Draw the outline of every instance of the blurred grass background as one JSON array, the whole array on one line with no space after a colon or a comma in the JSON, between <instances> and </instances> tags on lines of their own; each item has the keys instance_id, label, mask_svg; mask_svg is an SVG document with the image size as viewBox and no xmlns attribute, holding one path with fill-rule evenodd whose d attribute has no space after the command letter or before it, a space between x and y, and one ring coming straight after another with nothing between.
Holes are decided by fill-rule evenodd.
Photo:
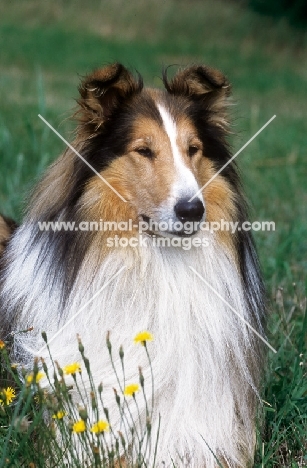
<instances>
[{"instance_id":1,"label":"blurred grass background","mask_svg":"<svg viewBox=\"0 0 307 468\"><path fill-rule=\"evenodd\" d=\"M276 224L276 232L254 232L268 290L269 297L275 297L277 286L283 286L289 293L293 282L297 282L299 293L303 292L306 285L307 257L307 175L306 152L307 124L306 111L307 73L307 33L302 26L296 29L285 17L276 18L261 15L249 8L244 1L215 0L147 0L91 0L87 2L79 0L13 0L0 3L0 211L7 215L21 220L25 195L49 163L55 159L64 148L63 144L43 123L37 116L39 112L69 141L74 124L69 119L78 96L77 88L80 78L94 68L113 61L119 61L142 74L147 85L161 86L161 67L169 65L184 65L199 62L218 68L226 74L232 84L235 105L231 107L234 134L232 144L235 153L274 113L276 118L238 157L246 192L251 204L251 220L273 220ZM289 304L299 305L297 315L291 313L291 319L297 331L289 330L286 318L284 334L294 333L301 346L292 348L294 360L305 345L302 307L295 292L296 299L287 299ZM298 363L291 370L283 354L279 364L295 374ZM286 396L290 387L282 389Z\"/></svg>"}]
</instances>

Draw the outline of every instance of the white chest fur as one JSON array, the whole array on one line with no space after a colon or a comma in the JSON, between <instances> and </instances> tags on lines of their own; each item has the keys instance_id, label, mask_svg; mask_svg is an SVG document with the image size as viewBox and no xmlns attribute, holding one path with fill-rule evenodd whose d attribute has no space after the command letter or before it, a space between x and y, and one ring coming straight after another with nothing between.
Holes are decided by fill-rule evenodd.
<instances>
[{"instance_id":1,"label":"white chest fur","mask_svg":"<svg viewBox=\"0 0 307 468\"><path fill-rule=\"evenodd\" d=\"M107 407L115 406L112 388L116 385L105 344L106 331L110 330L114 348L124 345L127 381L137 381L139 364L143 367L146 383L150 384L150 375L144 349L133 344L132 339L137 332L146 329L154 334L155 341L149 345L155 380L155 418L152 431L157 431L158 414L162 415L158 454L158 466L171 466L171 458L181 466L213 468L217 465L209 448L229 461L229 466L244 466L241 448L245 446L245 452L253 453L253 422L249 404L250 395L254 393L254 384L246 357L250 346L250 332L244 323L218 296L219 294L248 321L249 313L244 299L240 276L232 259L210 236L209 247L185 251L179 248L160 248L149 246L137 249L114 249L93 274L91 250L79 274L67 306L60 317L60 291L53 288L52 278L48 278L49 258L45 258L38 269L39 247L25 258L20 247L26 240L28 233L24 230L15 238L12 248L15 258L10 264L3 294L10 296L11 308L19 302L23 304L19 322L20 328L34 327L33 334L16 336L16 349L19 354L35 353L41 347L40 332L46 331L49 339L63 326L63 330L51 344L52 355L62 366L79 359L75 334L80 333L97 384L102 380L106 389ZM124 270L78 315L80 308L124 266ZM191 265L212 287L216 292L207 287L191 270ZM68 327L63 325L75 315ZM238 439L242 447L238 447Z\"/></svg>"}]
</instances>

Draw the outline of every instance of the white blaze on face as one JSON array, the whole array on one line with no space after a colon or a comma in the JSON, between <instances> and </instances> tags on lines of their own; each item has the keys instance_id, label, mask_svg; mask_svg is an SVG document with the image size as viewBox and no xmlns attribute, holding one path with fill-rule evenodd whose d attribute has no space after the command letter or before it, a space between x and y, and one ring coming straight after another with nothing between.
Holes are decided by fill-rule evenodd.
<instances>
[{"instance_id":1,"label":"white blaze on face","mask_svg":"<svg viewBox=\"0 0 307 468\"><path fill-rule=\"evenodd\" d=\"M185 164L177 143L177 129L175 121L166 109L162 105L158 104L157 106L163 121L164 128L169 138L173 156L176 175L175 181L172 188L171 198L177 200L181 198L188 198L194 195L199 189L196 179L192 172ZM199 198L203 201L201 194Z\"/></svg>"}]
</instances>

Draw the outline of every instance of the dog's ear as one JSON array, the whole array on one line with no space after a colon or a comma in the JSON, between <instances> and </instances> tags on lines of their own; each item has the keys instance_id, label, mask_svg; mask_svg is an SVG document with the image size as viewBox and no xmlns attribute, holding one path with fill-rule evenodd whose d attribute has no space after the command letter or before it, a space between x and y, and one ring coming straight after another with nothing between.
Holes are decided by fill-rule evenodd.
<instances>
[{"instance_id":1,"label":"dog's ear","mask_svg":"<svg viewBox=\"0 0 307 468\"><path fill-rule=\"evenodd\" d=\"M106 120L110 118L115 109L125 100L142 90L143 86L143 82L140 76L136 79L124 66L118 63L115 63L98 70L87 76L82 82L79 88L81 97L77 102L81 106L77 114L83 130L92 135Z\"/></svg>"},{"instance_id":2,"label":"dog's ear","mask_svg":"<svg viewBox=\"0 0 307 468\"><path fill-rule=\"evenodd\" d=\"M171 80L168 80L166 70L163 74L163 80L166 90L171 94L185 96L202 102L206 110L211 111L211 120L220 126L223 121L222 127L226 127L226 109L231 89L231 87L225 76L218 70L206 66L196 65L179 71Z\"/></svg>"}]
</instances>

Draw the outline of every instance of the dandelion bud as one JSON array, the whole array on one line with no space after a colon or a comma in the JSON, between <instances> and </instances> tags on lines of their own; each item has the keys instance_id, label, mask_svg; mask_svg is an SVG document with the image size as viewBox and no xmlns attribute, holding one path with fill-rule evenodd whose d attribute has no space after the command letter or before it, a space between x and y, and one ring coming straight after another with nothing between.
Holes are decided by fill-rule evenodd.
<instances>
[{"instance_id":1,"label":"dandelion bud","mask_svg":"<svg viewBox=\"0 0 307 468\"><path fill-rule=\"evenodd\" d=\"M47 335L45 331L44 330L41 334L42 337L46 344L47 342L48 344Z\"/></svg>"},{"instance_id":2,"label":"dandelion bud","mask_svg":"<svg viewBox=\"0 0 307 468\"><path fill-rule=\"evenodd\" d=\"M121 344L119 351L119 355L121 360L123 360L124 356L124 351L122 346Z\"/></svg>"},{"instance_id":3,"label":"dandelion bud","mask_svg":"<svg viewBox=\"0 0 307 468\"><path fill-rule=\"evenodd\" d=\"M107 334L106 341L107 347L109 351L110 355L111 354L112 346L111 347L110 336L110 331L108 331Z\"/></svg>"},{"instance_id":4,"label":"dandelion bud","mask_svg":"<svg viewBox=\"0 0 307 468\"><path fill-rule=\"evenodd\" d=\"M102 466L100 455L100 452L99 447L93 445L92 448L93 453L95 462L95 466Z\"/></svg>"},{"instance_id":5,"label":"dandelion bud","mask_svg":"<svg viewBox=\"0 0 307 468\"><path fill-rule=\"evenodd\" d=\"M98 386L98 392L101 396L101 394L103 390L103 386L102 381Z\"/></svg>"},{"instance_id":6,"label":"dandelion bud","mask_svg":"<svg viewBox=\"0 0 307 468\"><path fill-rule=\"evenodd\" d=\"M92 408L93 410L97 408L97 403L94 392L92 392L90 393L91 399Z\"/></svg>"},{"instance_id":7,"label":"dandelion bud","mask_svg":"<svg viewBox=\"0 0 307 468\"><path fill-rule=\"evenodd\" d=\"M84 357L83 358L83 359L87 372L90 373L90 363L88 358Z\"/></svg>"},{"instance_id":8,"label":"dandelion bud","mask_svg":"<svg viewBox=\"0 0 307 468\"><path fill-rule=\"evenodd\" d=\"M123 432L118 431L118 432L120 439L122 445L125 450L126 444L126 442L124 437L122 433Z\"/></svg>"},{"instance_id":9,"label":"dandelion bud","mask_svg":"<svg viewBox=\"0 0 307 468\"><path fill-rule=\"evenodd\" d=\"M149 417L147 417L146 422L146 428L149 436L151 434L151 430L152 426L151 421Z\"/></svg>"},{"instance_id":10,"label":"dandelion bud","mask_svg":"<svg viewBox=\"0 0 307 468\"><path fill-rule=\"evenodd\" d=\"M82 420L86 421L88 417L87 409L85 408L79 408L79 410L78 411L80 416Z\"/></svg>"},{"instance_id":11,"label":"dandelion bud","mask_svg":"<svg viewBox=\"0 0 307 468\"><path fill-rule=\"evenodd\" d=\"M116 394L116 401L118 405L119 407L120 405L120 399L119 395Z\"/></svg>"},{"instance_id":12,"label":"dandelion bud","mask_svg":"<svg viewBox=\"0 0 307 468\"><path fill-rule=\"evenodd\" d=\"M120 398L115 388L113 388L113 389L115 396L116 402L118 405L119 407L120 405Z\"/></svg>"},{"instance_id":13,"label":"dandelion bud","mask_svg":"<svg viewBox=\"0 0 307 468\"><path fill-rule=\"evenodd\" d=\"M92 446L93 454L95 455L99 455L99 447L98 447L94 445Z\"/></svg>"},{"instance_id":14,"label":"dandelion bud","mask_svg":"<svg viewBox=\"0 0 307 468\"><path fill-rule=\"evenodd\" d=\"M56 360L55 363L57 368L58 374L59 372L60 377L63 377L63 371L58 362Z\"/></svg>"},{"instance_id":15,"label":"dandelion bud","mask_svg":"<svg viewBox=\"0 0 307 468\"><path fill-rule=\"evenodd\" d=\"M142 372L142 368L140 366L139 368L139 379L141 387L144 388L144 377Z\"/></svg>"},{"instance_id":16,"label":"dandelion bud","mask_svg":"<svg viewBox=\"0 0 307 468\"><path fill-rule=\"evenodd\" d=\"M85 353L84 352L84 347L81 341L81 339L79 335L80 334L77 334L78 346L78 348L81 354Z\"/></svg>"},{"instance_id":17,"label":"dandelion bud","mask_svg":"<svg viewBox=\"0 0 307 468\"><path fill-rule=\"evenodd\" d=\"M55 371L53 374L54 385L57 387L59 382L58 377Z\"/></svg>"},{"instance_id":18,"label":"dandelion bud","mask_svg":"<svg viewBox=\"0 0 307 468\"><path fill-rule=\"evenodd\" d=\"M48 372L48 368L44 360L42 358L41 360L43 369L47 376Z\"/></svg>"}]
</instances>

